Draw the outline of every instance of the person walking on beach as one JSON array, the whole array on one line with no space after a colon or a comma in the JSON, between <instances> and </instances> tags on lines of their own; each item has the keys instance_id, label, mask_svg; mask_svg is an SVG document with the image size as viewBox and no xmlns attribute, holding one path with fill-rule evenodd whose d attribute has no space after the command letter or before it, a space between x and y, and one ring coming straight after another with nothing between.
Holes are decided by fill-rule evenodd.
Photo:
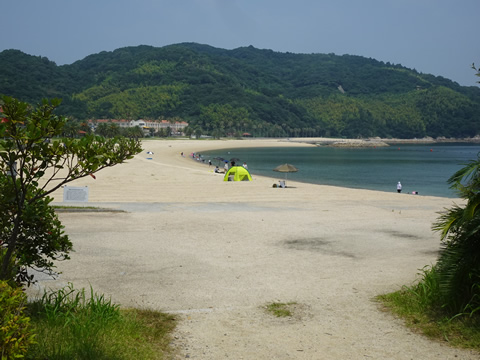
<instances>
[{"instance_id":1,"label":"person walking on beach","mask_svg":"<svg viewBox=\"0 0 480 360\"><path fill-rule=\"evenodd\" d=\"M397 192L400 193L401 193L402 189L402 185L400 181L397 183Z\"/></svg>"}]
</instances>

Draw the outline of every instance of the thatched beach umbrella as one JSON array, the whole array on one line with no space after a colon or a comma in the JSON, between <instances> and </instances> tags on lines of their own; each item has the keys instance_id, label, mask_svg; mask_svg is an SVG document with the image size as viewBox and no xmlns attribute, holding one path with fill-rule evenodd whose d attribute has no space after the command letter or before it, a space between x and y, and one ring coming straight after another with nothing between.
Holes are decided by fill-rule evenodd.
<instances>
[{"instance_id":1,"label":"thatched beach umbrella","mask_svg":"<svg viewBox=\"0 0 480 360\"><path fill-rule=\"evenodd\" d=\"M287 178L287 174L291 172L297 172L298 170L296 167L290 164L286 163L275 168L273 171L286 173L285 174L285 181Z\"/></svg>"}]
</instances>

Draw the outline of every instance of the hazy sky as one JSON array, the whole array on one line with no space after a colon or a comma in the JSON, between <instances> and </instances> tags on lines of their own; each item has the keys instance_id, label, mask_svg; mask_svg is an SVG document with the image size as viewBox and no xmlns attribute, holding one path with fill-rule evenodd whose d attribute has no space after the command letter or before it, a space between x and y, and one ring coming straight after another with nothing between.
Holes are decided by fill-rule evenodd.
<instances>
[{"instance_id":1,"label":"hazy sky","mask_svg":"<svg viewBox=\"0 0 480 360\"><path fill-rule=\"evenodd\" d=\"M252 45L257 48L296 53L327 53L359 55L416 69L420 72L443 76L464 85L477 85L478 78L470 67L472 63L480 64L480 46L478 38L480 34L480 0L0 0L0 49L18 49L28 54L45 56L59 65L72 63L94 53L114 50L121 47L145 44L159 47L182 42L196 42L226 49Z\"/></svg>"}]
</instances>

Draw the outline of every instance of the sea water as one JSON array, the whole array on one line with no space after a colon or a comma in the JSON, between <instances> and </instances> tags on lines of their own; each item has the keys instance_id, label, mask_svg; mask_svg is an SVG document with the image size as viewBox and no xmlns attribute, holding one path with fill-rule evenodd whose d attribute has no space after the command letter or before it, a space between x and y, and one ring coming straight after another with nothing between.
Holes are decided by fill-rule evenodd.
<instances>
[{"instance_id":1,"label":"sea water","mask_svg":"<svg viewBox=\"0 0 480 360\"><path fill-rule=\"evenodd\" d=\"M220 157L227 160L237 157L237 165L247 162L249 171L254 175L268 176L278 180L283 179L319 184L393 192L396 192L396 185L399 180L403 186L402 192L409 193L416 192L420 195L447 197L457 197L456 193L450 188L447 180L457 171L470 161L477 159L480 148L480 144L450 143L443 144L411 145L393 145L388 147L364 148L339 148L323 146L294 148L290 147L264 148L230 149L204 152L202 155L206 161L211 160L213 164L223 166L215 157ZM298 172L285 174L272 171L274 168L287 162L298 168Z\"/></svg>"}]
</instances>

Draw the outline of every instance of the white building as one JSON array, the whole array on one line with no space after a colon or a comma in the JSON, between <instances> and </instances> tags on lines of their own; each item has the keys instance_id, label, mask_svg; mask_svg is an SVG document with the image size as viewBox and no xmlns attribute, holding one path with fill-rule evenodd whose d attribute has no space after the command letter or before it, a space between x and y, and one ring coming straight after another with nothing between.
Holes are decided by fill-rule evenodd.
<instances>
[{"instance_id":1,"label":"white building","mask_svg":"<svg viewBox=\"0 0 480 360\"><path fill-rule=\"evenodd\" d=\"M188 125L188 123L183 121L179 122L177 121L173 122L166 120L145 120L141 119L137 120L132 120L100 119L95 120L89 120L88 122L90 127L95 130L97 124L102 123L112 123L117 124L120 128L134 127L138 126L144 130L145 134L149 133L151 128L156 132L162 129L171 128L171 135L183 135L183 131Z\"/></svg>"},{"instance_id":2,"label":"white building","mask_svg":"<svg viewBox=\"0 0 480 360\"><path fill-rule=\"evenodd\" d=\"M166 120L145 120L147 121L141 120L136 120L136 122L141 123L143 122L148 129L152 128L156 133L160 130L170 128L171 132L171 134L176 135L183 135L183 131L188 125L188 123L183 121L179 122L178 121L174 122L173 122Z\"/></svg>"}]
</instances>

